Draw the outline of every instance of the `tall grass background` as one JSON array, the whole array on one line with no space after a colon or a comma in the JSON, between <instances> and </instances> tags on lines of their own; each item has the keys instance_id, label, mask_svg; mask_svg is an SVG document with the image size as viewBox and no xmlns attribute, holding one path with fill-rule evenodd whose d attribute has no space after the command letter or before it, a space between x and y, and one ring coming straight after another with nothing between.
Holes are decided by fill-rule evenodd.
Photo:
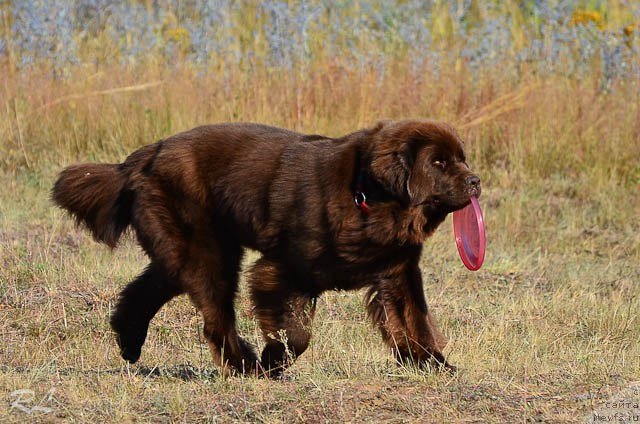
<instances>
[{"instance_id":1,"label":"tall grass background","mask_svg":"<svg viewBox=\"0 0 640 424\"><path fill-rule=\"evenodd\" d=\"M61 418L127 420L137 416L183 420L224 417L242 420L300 419L299 413L336 420L368 418L452 420L534 418L561 421L589 412L609 393L637 379L640 366L639 296L640 230L640 6L634 1L389 1L383 0L278 2L57 0L24 2L0 0L0 231L0 329L6 345L0 347L0 386L8 391L26 387L59 387L57 413ZM335 136L388 119L428 117L452 122L466 141L469 161L482 177L489 244L485 267L473 275L460 268L448 222L425 245L424 265L426 294L451 341L448 353L467 372L452 379L394 367L373 331L367 326L358 294L331 294L322 299L311 353L291 370L293 382L275 389L264 382L226 382L207 375L193 310L185 300L168 306L153 323L143 360L163 376L149 387L147 371L123 371L105 319L119 290L146 262L130 241L115 254L95 245L47 202L55 172L75 161L121 161L134 149L195 125L231 121L251 121ZM170 370L183 363L198 365L195 381ZM249 312L240 314L240 327L260 343ZM346 387L365 394L348 397L347 407L334 394ZM320 403L297 388L329 390ZM226 400L207 410L211 400L205 382ZM21 418L11 407L3 412L11 420ZM100 369L121 369L104 377ZM243 296L240 310L251 310Z\"/></svg>"}]
</instances>

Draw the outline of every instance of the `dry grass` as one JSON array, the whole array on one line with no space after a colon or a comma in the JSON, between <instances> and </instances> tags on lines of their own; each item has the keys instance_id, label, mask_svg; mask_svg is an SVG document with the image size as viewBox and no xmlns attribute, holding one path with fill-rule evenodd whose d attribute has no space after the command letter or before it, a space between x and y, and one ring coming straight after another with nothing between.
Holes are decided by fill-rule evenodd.
<instances>
[{"instance_id":1,"label":"dry grass","mask_svg":"<svg viewBox=\"0 0 640 424\"><path fill-rule=\"evenodd\" d=\"M0 337L0 422L21 422L27 419L86 421L334 421L451 422L576 421L617 390L638 379L640 364L640 222L640 116L638 84L627 82L604 94L593 80L548 79L506 83L490 75L470 75L468 71L413 74L399 62L385 76L328 65L288 76L259 68L197 78L189 72L115 70L80 74L61 83L45 76L4 73L0 78ZM462 371L453 377L396 367L365 318L359 293L333 293L321 298L312 346L281 382L219 377L200 335L201 320L185 298L172 302L155 318L139 364L127 367L119 357L107 320L118 291L145 266L146 260L130 239L113 252L98 244L49 203L48 192L55 174L62 166L78 160L120 160L137 147L196 124L224 121L257 121L312 132L340 135L382 118L426 116L452 121L462 129L472 165L480 171L485 189L482 200L489 233L487 261L479 273L467 272L457 259L449 220L425 246L423 262L427 297L451 342L446 351ZM33 389L36 397L29 407L40 403L54 411L27 414L9 406L17 389ZM242 331L256 344L261 343L244 293L238 307Z\"/></svg>"}]
</instances>

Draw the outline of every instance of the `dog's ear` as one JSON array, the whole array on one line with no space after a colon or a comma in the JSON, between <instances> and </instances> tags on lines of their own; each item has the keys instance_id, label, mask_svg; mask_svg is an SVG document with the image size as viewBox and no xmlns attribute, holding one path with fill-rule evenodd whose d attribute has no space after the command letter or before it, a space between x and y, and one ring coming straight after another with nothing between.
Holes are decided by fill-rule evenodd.
<instances>
[{"instance_id":1,"label":"dog's ear","mask_svg":"<svg viewBox=\"0 0 640 424\"><path fill-rule=\"evenodd\" d=\"M380 129L372 136L371 151L370 172L374 179L388 191L408 204L411 200L412 194L408 183L416 158L416 142L410 134L404 131L398 131L389 123L379 123Z\"/></svg>"}]
</instances>

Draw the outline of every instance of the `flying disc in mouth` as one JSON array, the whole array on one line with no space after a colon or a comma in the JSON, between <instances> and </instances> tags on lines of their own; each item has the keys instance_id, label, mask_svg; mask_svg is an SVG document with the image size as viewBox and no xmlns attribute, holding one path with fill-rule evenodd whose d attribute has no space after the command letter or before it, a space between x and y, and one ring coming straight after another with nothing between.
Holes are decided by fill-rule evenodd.
<instances>
[{"instance_id":1,"label":"flying disc in mouth","mask_svg":"<svg viewBox=\"0 0 640 424\"><path fill-rule=\"evenodd\" d=\"M453 221L455 240L460 257L465 266L469 269L475 271L479 269L482 265L484 260L486 243L484 221L481 209L477 197L471 197L471 203L462 209L453 212Z\"/></svg>"}]
</instances>

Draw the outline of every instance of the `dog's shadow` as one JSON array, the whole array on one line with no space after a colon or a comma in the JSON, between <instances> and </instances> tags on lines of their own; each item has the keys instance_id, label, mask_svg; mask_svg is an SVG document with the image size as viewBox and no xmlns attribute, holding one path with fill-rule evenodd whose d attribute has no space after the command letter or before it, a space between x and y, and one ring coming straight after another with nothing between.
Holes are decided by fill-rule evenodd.
<instances>
[{"instance_id":1,"label":"dog's shadow","mask_svg":"<svg viewBox=\"0 0 640 424\"><path fill-rule=\"evenodd\" d=\"M14 367L0 365L0 371L7 373L25 374L30 373L63 375L68 376L73 376L128 375L135 376L146 379L158 379L162 378L179 379L185 381L209 381L221 378L220 372L214 368L206 368L195 366L191 364L178 364L169 366L137 366L125 365L117 368L103 369L80 369L71 367L59 368L54 365L43 368L33 367L24 367L20 366Z\"/></svg>"},{"instance_id":2,"label":"dog's shadow","mask_svg":"<svg viewBox=\"0 0 640 424\"><path fill-rule=\"evenodd\" d=\"M209 369L195 366L188 364L179 364L171 366L155 366L151 367L147 366L141 366L129 369L134 373L145 378L170 378L179 379L184 381L205 380L214 380L220 378L221 376L220 372L216 369Z\"/></svg>"}]
</instances>

